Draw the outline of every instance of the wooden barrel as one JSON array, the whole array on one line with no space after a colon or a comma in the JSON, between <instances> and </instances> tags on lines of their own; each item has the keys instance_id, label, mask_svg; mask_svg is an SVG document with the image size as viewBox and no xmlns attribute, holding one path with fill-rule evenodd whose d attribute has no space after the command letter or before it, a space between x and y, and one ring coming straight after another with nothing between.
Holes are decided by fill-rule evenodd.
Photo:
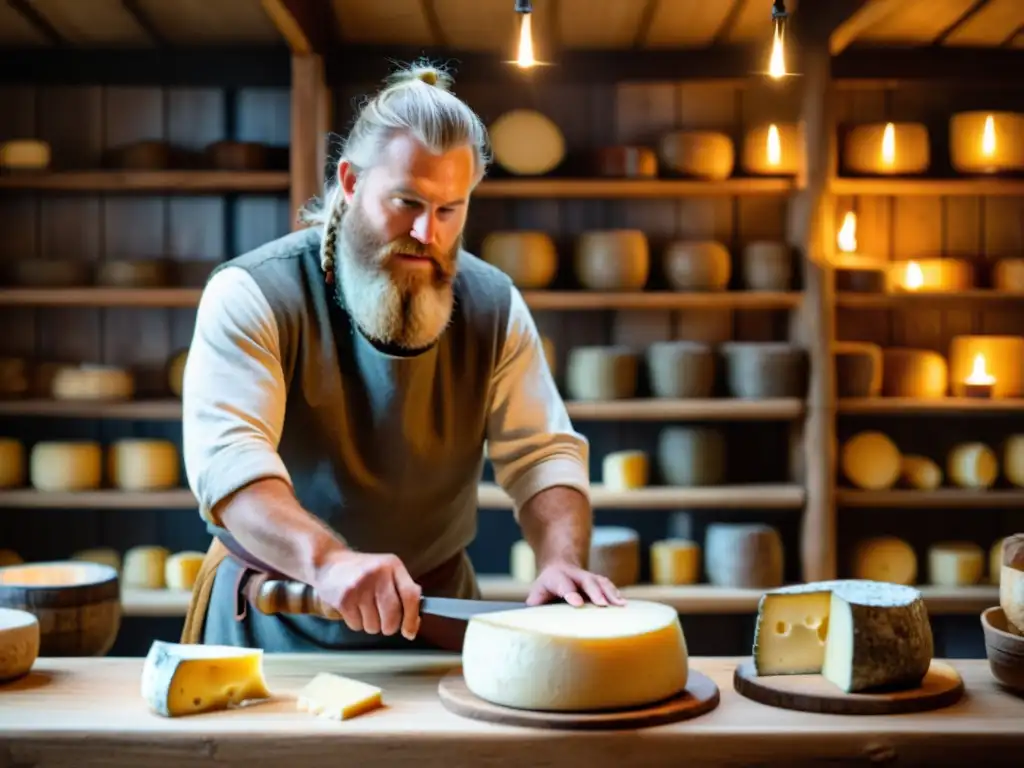
<instances>
[{"instance_id":1,"label":"wooden barrel","mask_svg":"<svg viewBox=\"0 0 1024 768\"><path fill-rule=\"evenodd\" d=\"M96 563L72 561L55 561L0 567L0 606L30 612L38 618L40 629L40 657L104 656L113 645L120 627L121 615L119 579L116 570L109 566Z\"/></svg>"}]
</instances>

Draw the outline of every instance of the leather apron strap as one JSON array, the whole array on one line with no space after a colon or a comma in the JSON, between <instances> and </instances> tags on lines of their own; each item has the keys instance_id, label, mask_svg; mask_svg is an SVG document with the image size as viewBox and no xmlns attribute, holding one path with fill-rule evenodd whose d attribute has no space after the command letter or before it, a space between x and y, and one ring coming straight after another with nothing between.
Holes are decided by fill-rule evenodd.
<instances>
[{"instance_id":1,"label":"leather apron strap","mask_svg":"<svg viewBox=\"0 0 1024 768\"><path fill-rule=\"evenodd\" d=\"M191 594L188 608L186 614L180 642L184 644L202 644L204 625L218 567L230 553L218 539L214 538L201 565Z\"/></svg>"}]
</instances>

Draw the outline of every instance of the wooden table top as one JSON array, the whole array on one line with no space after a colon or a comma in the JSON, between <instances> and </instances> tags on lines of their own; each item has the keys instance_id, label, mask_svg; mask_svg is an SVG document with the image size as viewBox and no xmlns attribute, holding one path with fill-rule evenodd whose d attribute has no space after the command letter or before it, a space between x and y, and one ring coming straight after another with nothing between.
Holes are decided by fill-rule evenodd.
<instances>
[{"instance_id":1,"label":"wooden table top","mask_svg":"<svg viewBox=\"0 0 1024 768\"><path fill-rule=\"evenodd\" d=\"M458 658L449 654L349 653L341 654L266 654L265 671L275 700L234 710L172 719L150 713L140 695L141 658L39 659L29 677L0 686L0 765L39 768L102 765L106 768L149 768L153 766L225 766L309 768L320 766L451 768L458 766L567 766L570 761L594 768L631 766L738 765L871 764L898 760L898 765L1024 765L1024 699L996 687L985 660L948 660L963 676L967 692L957 705L928 713L882 716L820 715L768 707L746 699L732 689L732 673L740 658L693 657L690 665L712 678L722 692L719 708L691 721L630 731L575 732L500 726L459 717L446 711L437 698L437 683L446 673L458 668ZM333 671L383 686L386 708L344 722L321 720L295 709L295 693L318 671Z\"/></svg>"}]
</instances>

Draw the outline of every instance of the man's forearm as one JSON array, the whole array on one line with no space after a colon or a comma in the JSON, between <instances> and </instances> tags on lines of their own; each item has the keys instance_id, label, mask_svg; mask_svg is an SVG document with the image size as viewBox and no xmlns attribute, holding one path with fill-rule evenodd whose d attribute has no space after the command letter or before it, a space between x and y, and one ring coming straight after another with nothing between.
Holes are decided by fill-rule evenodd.
<instances>
[{"instance_id":1,"label":"man's forearm","mask_svg":"<svg viewBox=\"0 0 1024 768\"><path fill-rule=\"evenodd\" d=\"M326 563L335 555L346 548L344 542L322 522L301 507L287 483L277 478L256 481L241 489L226 500L217 510L217 517L243 548L257 558L281 573L306 584L315 584Z\"/></svg>"},{"instance_id":2,"label":"man's forearm","mask_svg":"<svg viewBox=\"0 0 1024 768\"><path fill-rule=\"evenodd\" d=\"M592 524L592 512L586 496L574 488L563 486L554 486L533 495L520 510L519 520L525 538L535 552L538 572L551 563L562 563L587 568Z\"/></svg>"}]
</instances>

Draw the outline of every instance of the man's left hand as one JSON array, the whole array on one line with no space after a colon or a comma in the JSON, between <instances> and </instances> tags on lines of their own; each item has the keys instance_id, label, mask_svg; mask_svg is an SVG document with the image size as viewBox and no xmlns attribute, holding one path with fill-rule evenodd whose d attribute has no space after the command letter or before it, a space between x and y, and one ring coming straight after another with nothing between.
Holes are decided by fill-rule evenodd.
<instances>
[{"instance_id":1,"label":"man's left hand","mask_svg":"<svg viewBox=\"0 0 1024 768\"><path fill-rule=\"evenodd\" d=\"M546 566L536 578L526 601L527 605L538 605L562 598L573 607L580 607L587 601L599 606L622 605L627 604L613 583L606 577L589 572L584 569L564 563L554 563Z\"/></svg>"}]
</instances>

